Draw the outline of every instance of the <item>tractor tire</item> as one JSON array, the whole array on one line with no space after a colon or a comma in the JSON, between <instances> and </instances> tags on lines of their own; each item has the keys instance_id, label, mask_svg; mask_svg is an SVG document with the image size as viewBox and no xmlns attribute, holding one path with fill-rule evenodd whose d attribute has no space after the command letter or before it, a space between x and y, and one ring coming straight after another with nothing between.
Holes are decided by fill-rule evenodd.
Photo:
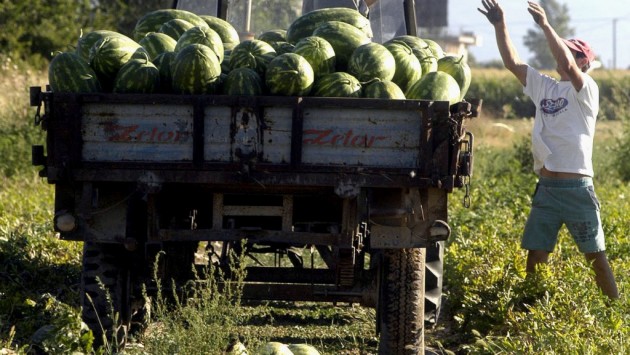
<instances>
[{"instance_id":1,"label":"tractor tire","mask_svg":"<svg viewBox=\"0 0 630 355\"><path fill-rule=\"evenodd\" d=\"M132 284L130 254L120 245L85 242L83 252L81 287L81 296L82 316L83 320L93 332L96 346L107 344L118 347L124 346L131 319L131 302Z\"/></svg>"},{"instance_id":2,"label":"tractor tire","mask_svg":"<svg viewBox=\"0 0 630 355\"><path fill-rule=\"evenodd\" d=\"M380 261L378 282L379 294L377 309L377 328L380 333L380 337L378 353L382 355L397 354L424 354L424 297L425 249L414 248L412 249L399 249L385 250Z\"/></svg>"},{"instance_id":3,"label":"tractor tire","mask_svg":"<svg viewBox=\"0 0 630 355\"><path fill-rule=\"evenodd\" d=\"M445 242L441 240L426 248L426 262L425 267L426 271L425 278L425 321L427 325L432 325L437 324L442 305L443 281L443 272L444 252Z\"/></svg>"}]
</instances>

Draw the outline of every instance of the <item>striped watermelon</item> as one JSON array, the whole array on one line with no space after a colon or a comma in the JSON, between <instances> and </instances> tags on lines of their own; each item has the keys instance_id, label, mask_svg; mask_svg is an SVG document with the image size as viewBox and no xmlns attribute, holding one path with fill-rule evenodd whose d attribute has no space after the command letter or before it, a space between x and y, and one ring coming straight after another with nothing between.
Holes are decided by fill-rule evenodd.
<instances>
[{"instance_id":1,"label":"striped watermelon","mask_svg":"<svg viewBox=\"0 0 630 355\"><path fill-rule=\"evenodd\" d=\"M438 60L438 71L441 71L451 75L457 82L460 88L460 100L463 100L469 88L471 82L472 76L471 70L469 66L463 56L458 57L454 56L445 56Z\"/></svg>"},{"instance_id":2,"label":"striped watermelon","mask_svg":"<svg viewBox=\"0 0 630 355\"><path fill-rule=\"evenodd\" d=\"M254 69L261 77L264 77L268 63L277 56L277 54L271 45L261 40L252 39L241 42L230 52L230 57L229 66L230 70L243 67Z\"/></svg>"},{"instance_id":3,"label":"striped watermelon","mask_svg":"<svg viewBox=\"0 0 630 355\"><path fill-rule=\"evenodd\" d=\"M161 26L159 27L158 32L166 34L172 38L177 41L183 34L183 33L192 28L195 27L193 24L185 20L179 19L174 19L166 22Z\"/></svg>"},{"instance_id":4,"label":"striped watermelon","mask_svg":"<svg viewBox=\"0 0 630 355\"><path fill-rule=\"evenodd\" d=\"M266 78L266 84L272 94L291 96L301 96L308 95L312 88L314 79L313 71L308 61L298 54L292 53L285 53L277 56L271 61L267 67L265 78Z\"/></svg>"},{"instance_id":5,"label":"striped watermelon","mask_svg":"<svg viewBox=\"0 0 630 355\"><path fill-rule=\"evenodd\" d=\"M223 93L229 95L252 96L262 95L264 91L264 82L254 69L246 68L238 68L228 73L223 85Z\"/></svg>"},{"instance_id":6,"label":"striped watermelon","mask_svg":"<svg viewBox=\"0 0 630 355\"><path fill-rule=\"evenodd\" d=\"M270 43L278 55L286 53L292 53L296 46L288 42L280 41L278 42L274 42Z\"/></svg>"},{"instance_id":7,"label":"striped watermelon","mask_svg":"<svg viewBox=\"0 0 630 355\"><path fill-rule=\"evenodd\" d=\"M301 39L295 46L293 52L302 56L310 63L313 70L315 78L335 71L335 53L333 48L328 41L320 37L310 36Z\"/></svg>"},{"instance_id":8,"label":"striped watermelon","mask_svg":"<svg viewBox=\"0 0 630 355\"><path fill-rule=\"evenodd\" d=\"M362 82L367 82L376 78L388 81L393 78L396 70L396 63L393 56L386 47L379 43L371 42L360 46L353 52L348 61L348 73L352 75Z\"/></svg>"},{"instance_id":9,"label":"striped watermelon","mask_svg":"<svg viewBox=\"0 0 630 355\"><path fill-rule=\"evenodd\" d=\"M272 44L275 42L287 42L286 35L287 31L282 29L272 29L274 30L269 30L262 33L258 36L257 35L256 39L261 40L270 44Z\"/></svg>"},{"instance_id":10,"label":"striped watermelon","mask_svg":"<svg viewBox=\"0 0 630 355\"><path fill-rule=\"evenodd\" d=\"M97 42L105 37L119 36L128 38L128 37L120 33L114 31L106 30L96 30L83 35L83 33L77 42L76 53L82 57L85 61L89 61L89 55L91 47Z\"/></svg>"},{"instance_id":11,"label":"striped watermelon","mask_svg":"<svg viewBox=\"0 0 630 355\"><path fill-rule=\"evenodd\" d=\"M424 39L422 40L426 43L433 54L438 60L445 56L445 54L443 50L440 45L436 42L430 39Z\"/></svg>"},{"instance_id":12,"label":"striped watermelon","mask_svg":"<svg viewBox=\"0 0 630 355\"><path fill-rule=\"evenodd\" d=\"M148 32L161 32L159 30L162 25L167 22L174 19L180 19L186 21L194 26L199 26L204 27L208 26L204 20L192 12L176 9L162 9L150 12L141 17L137 22L133 31L133 40L140 41Z\"/></svg>"},{"instance_id":13,"label":"striped watermelon","mask_svg":"<svg viewBox=\"0 0 630 355\"><path fill-rule=\"evenodd\" d=\"M412 49L406 44L402 42L394 42L385 44L385 46L393 56L396 64L396 69L392 81L398 85L403 92L407 90L410 85L421 78L422 74L422 67L419 60L413 53Z\"/></svg>"},{"instance_id":14,"label":"striped watermelon","mask_svg":"<svg viewBox=\"0 0 630 355\"><path fill-rule=\"evenodd\" d=\"M457 81L449 74L439 71L434 71L426 74L420 79L410 86L405 95L408 99L415 99L439 101L448 101L450 105L454 104L460 100L460 90Z\"/></svg>"},{"instance_id":15,"label":"striped watermelon","mask_svg":"<svg viewBox=\"0 0 630 355\"><path fill-rule=\"evenodd\" d=\"M363 94L363 98L388 99L406 99L404 93L398 85L391 81L373 80L373 81L364 85Z\"/></svg>"},{"instance_id":16,"label":"striped watermelon","mask_svg":"<svg viewBox=\"0 0 630 355\"><path fill-rule=\"evenodd\" d=\"M434 56L432 51L428 48L418 49L413 52L419 60L422 67L422 71L423 75L427 73L437 71L438 66L437 63L437 57Z\"/></svg>"},{"instance_id":17,"label":"striped watermelon","mask_svg":"<svg viewBox=\"0 0 630 355\"><path fill-rule=\"evenodd\" d=\"M228 22L220 18L214 16L206 15L199 15L207 24L211 28L220 36L226 51L232 50L240 41L238 33L234 27Z\"/></svg>"},{"instance_id":18,"label":"striped watermelon","mask_svg":"<svg viewBox=\"0 0 630 355\"><path fill-rule=\"evenodd\" d=\"M219 84L219 77L221 73L221 69L220 64L216 55L209 47L201 44L192 44L185 47L175 55L171 66L172 78L172 85L174 93L189 94L212 94L217 92Z\"/></svg>"},{"instance_id":19,"label":"striped watermelon","mask_svg":"<svg viewBox=\"0 0 630 355\"><path fill-rule=\"evenodd\" d=\"M407 44L412 50L414 54L418 59L422 67L422 71L423 75L427 73L437 71L437 57L433 53L429 45L422 39L414 36L408 35L401 35L403 36L398 36L386 42L385 44L392 43L399 43L401 42Z\"/></svg>"},{"instance_id":20,"label":"striped watermelon","mask_svg":"<svg viewBox=\"0 0 630 355\"><path fill-rule=\"evenodd\" d=\"M348 24L361 32L366 38L372 38L373 34L371 28L370 22L367 18L357 11L353 9L341 7L335 8L326 8L314 10L299 17L293 21L287 30L286 36L286 40L291 43L296 43L301 39L312 35L315 30L321 25L329 21L339 21Z\"/></svg>"},{"instance_id":21,"label":"striped watermelon","mask_svg":"<svg viewBox=\"0 0 630 355\"><path fill-rule=\"evenodd\" d=\"M106 37L98 41L90 50L90 58L89 62L96 73L105 90L110 91L114 78L121 67L128 61L133 58L141 58L148 54L142 46L136 42L126 37L112 36L114 37Z\"/></svg>"},{"instance_id":22,"label":"striped watermelon","mask_svg":"<svg viewBox=\"0 0 630 355\"><path fill-rule=\"evenodd\" d=\"M323 38L330 43L334 50L336 57L336 71L346 71L347 67L348 61L355 49L364 44L371 42L370 36L369 38L360 30L353 26L341 21L328 21L317 27L313 33L313 35Z\"/></svg>"},{"instance_id":23,"label":"striped watermelon","mask_svg":"<svg viewBox=\"0 0 630 355\"><path fill-rule=\"evenodd\" d=\"M220 64L224 58L224 49L222 41L216 31L208 27L192 27L183 33L178 40L174 51L178 52L183 48L188 45L196 43L208 46L216 55Z\"/></svg>"},{"instance_id":24,"label":"striped watermelon","mask_svg":"<svg viewBox=\"0 0 630 355\"><path fill-rule=\"evenodd\" d=\"M362 94L362 85L356 78L349 74L344 72L334 72L320 77L315 82L310 96L329 97L352 97L359 98Z\"/></svg>"},{"instance_id":25,"label":"striped watermelon","mask_svg":"<svg viewBox=\"0 0 630 355\"><path fill-rule=\"evenodd\" d=\"M138 43L146 50L150 57L150 59L154 59L160 54L164 52L173 52L177 43L173 38L163 33L155 32L150 32L141 40Z\"/></svg>"},{"instance_id":26,"label":"striped watermelon","mask_svg":"<svg viewBox=\"0 0 630 355\"><path fill-rule=\"evenodd\" d=\"M384 43L385 45L391 43L401 42L404 43L414 50L420 48L427 48L429 47L427 43L422 39L418 37L410 35L401 35L396 37L395 37Z\"/></svg>"},{"instance_id":27,"label":"striped watermelon","mask_svg":"<svg viewBox=\"0 0 630 355\"><path fill-rule=\"evenodd\" d=\"M227 51L224 51L224 59L221 63L221 71L226 74L230 72L230 69L229 64L230 60L231 50L229 51L225 50Z\"/></svg>"},{"instance_id":28,"label":"striped watermelon","mask_svg":"<svg viewBox=\"0 0 630 355\"><path fill-rule=\"evenodd\" d=\"M173 60L176 54L175 52L164 52L156 57L153 61L153 64L158 68L160 76L160 92L164 93L168 93L172 91L172 74L171 69Z\"/></svg>"},{"instance_id":29,"label":"striped watermelon","mask_svg":"<svg viewBox=\"0 0 630 355\"><path fill-rule=\"evenodd\" d=\"M126 64L121 67L116 76L114 83L113 92L116 93L155 93L159 91L160 85L160 73L158 68L150 61L147 55L144 59L131 59Z\"/></svg>"},{"instance_id":30,"label":"striped watermelon","mask_svg":"<svg viewBox=\"0 0 630 355\"><path fill-rule=\"evenodd\" d=\"M90 93L99 92L101 88L95 72L81 56L73 52L64 52L55 55L49 65L48 72L48 76L50 87L53 92L70 93Z\"/></svg>"}]
</instances>

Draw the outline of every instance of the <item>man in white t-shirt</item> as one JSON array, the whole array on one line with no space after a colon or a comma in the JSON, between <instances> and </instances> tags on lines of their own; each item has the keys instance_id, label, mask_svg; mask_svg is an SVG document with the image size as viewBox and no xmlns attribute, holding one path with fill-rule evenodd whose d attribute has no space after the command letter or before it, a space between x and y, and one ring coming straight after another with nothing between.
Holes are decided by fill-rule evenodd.
<instances>
[{"instance_id":1,"label":"man in white t-shirt","mask_svg":"<svg viewBox=\"0 0 630 355\"><path fill-rule=\"evenodd\" d=\"M598 202L593 186L592 150L596 119L599 108L599 90L594 80L586 73L594 59L594 52L586 42L576 39L567 40L559 37L548 21L544 10L539 4L528 1L528 11L543 31L551 51L556 61L560 81L542 74L521 61L510 38L501 6L494 0L482 0L483 9L477 9L485 15L494 27L498 48L505 67L517 77L524 87L524 91L533 101L536 106L536 115L532 132L532 150L534 158L534 169L539 178L521 244L528 252L526 271L535 272L537 264L546 263L557 242L558 233L563 223L572 235L579 249L593 265L597 284L605 295L614 299L619 298L617 286L605 252L605 244Z\"/></svg>"}]
</instances>

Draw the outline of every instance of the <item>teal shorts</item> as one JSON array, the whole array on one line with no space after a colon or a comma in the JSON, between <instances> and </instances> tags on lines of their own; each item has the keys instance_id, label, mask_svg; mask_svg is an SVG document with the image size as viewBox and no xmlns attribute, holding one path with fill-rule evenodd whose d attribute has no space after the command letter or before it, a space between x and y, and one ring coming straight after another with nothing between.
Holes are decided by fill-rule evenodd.
<instances>
[{"instance_id":1,"label":"teal shorts","mask_svg":"<svg viewBox=\"0 0 630 355\"><path fill-rule=\"evenodd\" d=\"M531 211L525 227L521 245L526 250L540 250L552 252L556 245L559 231L564 223L582 253L600 252L605 250L605 240L600 217L600 205L595 193L591 178L567 179L557 179L540 177L533 198Z\"/></svg>"}]
</instances>

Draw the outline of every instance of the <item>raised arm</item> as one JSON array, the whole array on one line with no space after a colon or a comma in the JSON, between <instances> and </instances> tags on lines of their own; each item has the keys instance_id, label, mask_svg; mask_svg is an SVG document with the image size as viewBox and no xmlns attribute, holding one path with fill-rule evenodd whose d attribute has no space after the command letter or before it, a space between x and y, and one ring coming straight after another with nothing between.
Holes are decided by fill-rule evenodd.
<instances>
[{"instance_id":1,"label":"raised arm","mask_svg":"<svg viewBox=\"0 0 630 355\"><path fill-rule=\"evenodd\" d=\"M558 72L565 73L572 84L577 91L581 89L584 83L581 70L576 61L572 53L562 39L548 22L546 14L543 8L538 4L528 0L528 10L534 19L534 20L542 29L547 41L552 54L556 62Z\"/></svg>"},{"instance_id":2,"label":"raised arm","mask_svg":"<svg viewBox=\"0 0 630 355\"><path fill-rule=\"evenodd\" d=\"M482 0L483 9L478 8L478 11L485 15L489 21L494 26L497 45L503 62L505 67L516 76L523 86L526 86L527 69L527 65L521 61L509 35L509 32L504 17L503 10L496 0Z\"/></svg>"}]
</instances>

